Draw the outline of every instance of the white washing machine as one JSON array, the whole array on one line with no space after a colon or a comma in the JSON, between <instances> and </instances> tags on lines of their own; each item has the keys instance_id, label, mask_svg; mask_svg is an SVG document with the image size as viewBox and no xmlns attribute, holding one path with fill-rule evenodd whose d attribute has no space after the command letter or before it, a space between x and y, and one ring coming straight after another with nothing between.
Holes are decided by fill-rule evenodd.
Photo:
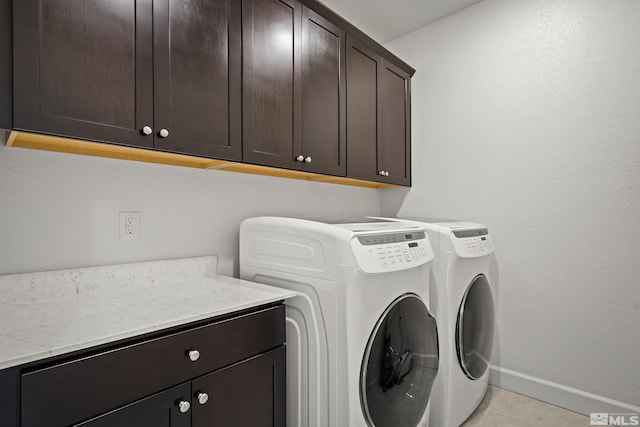
<instances>
[{"instance_id":1,"label":"white washing machine","mask_svg":"<svg viewBox=\"0 0 640 427\"><path fill-rule=\"evenodd\" d=\"M299 295L287 300L287 427L412 427L428 425L430 397L439 366L438 336L436 322L429 309L428 292L433 250L422 227L384 220L364 219L341 223L278 217L258 217L245 220L240 227L240 276L245 279L294 290Z\"/></svg>"},{"instance_id":2,"label":"white washing machine","mask_svg":"<svg viewBox=\"0 0 640 427\"><path fill-rule=\"evenodd\" d=\"M438 393L434 397L431 409L431 427L458 427L472 414L485 395L488 384L491 355L495 331L495 314L493 292L498 280L492 241L486 226L474 223L446 220L412 218L412 223L426 230L435 253L433 265L435 284L431 307L438 323L440 346L440 371L437 382ZM402 218L396 220L405 223L410 220Z\"/></svg>"}]
</instances>

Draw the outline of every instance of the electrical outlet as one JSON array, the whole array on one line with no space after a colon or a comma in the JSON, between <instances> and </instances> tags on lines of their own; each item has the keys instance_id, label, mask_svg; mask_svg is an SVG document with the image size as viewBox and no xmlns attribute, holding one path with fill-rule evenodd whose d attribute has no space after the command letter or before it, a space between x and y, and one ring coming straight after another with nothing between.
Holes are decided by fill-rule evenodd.
<instances>
[{"instance_id":1,"label":"electrical outlet","mask_svg":"<svg viewBox=\"0 0 640 427\"><path fill-rule=\"evenodd\" d=\"M120 212L119 231L120 240L139 240L140 236L140 212Z\"/></svg>"}]
</instances>

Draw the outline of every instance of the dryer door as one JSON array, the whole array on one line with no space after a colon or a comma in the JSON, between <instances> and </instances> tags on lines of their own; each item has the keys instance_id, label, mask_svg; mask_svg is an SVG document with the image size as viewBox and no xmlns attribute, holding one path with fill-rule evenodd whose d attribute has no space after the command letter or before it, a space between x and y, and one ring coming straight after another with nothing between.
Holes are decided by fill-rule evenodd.
<instances>
[{"instance_id":1,"label":"dryer door","mask_svg":"<svg viewBox=\"0 0 640 427\"><path fill-rule=\"evenodd\" d=\"M465 292L459 309L455 337L458 360L463 371L468 378L475 380L483 376L489 367L494 337L495 321L493 298L489 282L485 275L477 275Z\"/></svg>"},{"instance_id":2,"label":"dryer door","mask_svg":"<svg viewBox=\"0 0 640 427\"><path fill-rule=\"evenodd\" d=\"M384 312L377 323L370 337L362 363L360 383L360 394L363 411L369 425L377 427L416 427L423 418L439 366L439 353L436 321L430 314L424 302L416 294L405 294L394 301Z\"/></svg>"}]
</instances>

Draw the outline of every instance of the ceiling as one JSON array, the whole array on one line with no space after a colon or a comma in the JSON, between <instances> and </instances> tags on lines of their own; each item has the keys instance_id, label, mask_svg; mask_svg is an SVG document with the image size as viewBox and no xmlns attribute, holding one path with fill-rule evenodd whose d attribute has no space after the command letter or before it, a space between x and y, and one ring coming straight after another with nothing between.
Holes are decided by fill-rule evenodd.
<instances>
[{"instance_id":1,"label":"ceiling","mask_svg":"<svg viewBox=\"0 0 640 427\"><path fill-rule=\"evenodd\" d=\"M482 0L343 0L319 0L324 4L350 22L375 40L383 44L387 42L416 30L478 2Z\"/></svg>"}]
</instances>

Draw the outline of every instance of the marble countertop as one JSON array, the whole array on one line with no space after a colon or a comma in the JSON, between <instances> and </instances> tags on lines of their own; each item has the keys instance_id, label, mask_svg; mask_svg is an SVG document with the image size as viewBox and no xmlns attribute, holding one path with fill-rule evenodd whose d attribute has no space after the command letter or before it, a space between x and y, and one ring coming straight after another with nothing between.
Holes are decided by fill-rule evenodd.
<instances>
[{"instance_id":1,"label":"marble countertop","mask_svg":"<svg viewBox=\"0 0 640 427\"><path fill-rule=\"evenodd\" d=\"M286 299L296 295L291 291L215 274L216 257L195 258L113 266L0 276L0 369L6 368L155 331Z\"/></svg>"}]
</instances>

